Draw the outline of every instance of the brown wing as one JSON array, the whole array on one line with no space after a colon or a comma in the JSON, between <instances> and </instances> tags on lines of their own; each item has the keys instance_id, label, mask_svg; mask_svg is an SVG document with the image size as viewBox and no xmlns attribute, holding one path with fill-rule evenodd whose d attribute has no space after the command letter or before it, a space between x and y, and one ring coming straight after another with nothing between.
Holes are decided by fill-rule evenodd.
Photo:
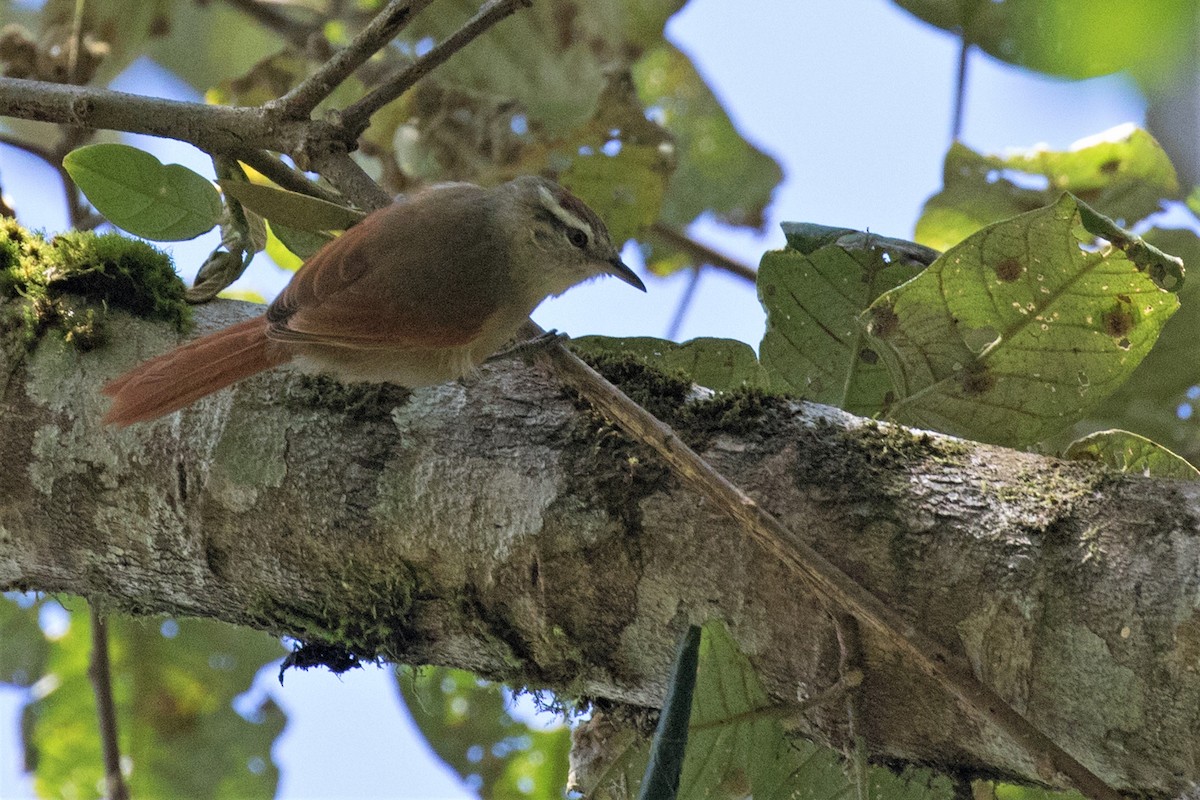
<instances>
[{"instance_id":1,"label":"brown wing","mask_svg":"<svg viewBox=\"0 0 1200 800\"><path fill-rule=\"evenodd\" d=\"M439 195L436 200L419 196L376 211L310 258L268 309L269 337L275 341L315 343L361 349L392 349L458 347L470 343L501 300L493 290L497 283L497 265L503 260L484 245L492 238L479 228L484 189L464 184L429 189Z\"/></svg>"}]
</instances>

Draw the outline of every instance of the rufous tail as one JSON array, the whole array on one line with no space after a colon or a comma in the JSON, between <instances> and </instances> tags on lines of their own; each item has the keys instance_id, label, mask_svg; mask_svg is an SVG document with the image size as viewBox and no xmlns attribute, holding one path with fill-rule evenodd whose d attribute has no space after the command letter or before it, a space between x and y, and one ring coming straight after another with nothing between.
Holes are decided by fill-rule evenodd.
<instances>
[{"instance_id":1,"label":"rufous tail","mask_svg":"<svg viewBox=\"0 0 1200 800\"><path fill-rule=\"evenodd\" d=\"M101 391L114 399L103 419L104 423L125 427L134 423L153 419L180 409L205 396L257 373L285 363L292 356L266 337L268 323L265 316L259 316L203 337L143 363L105 385Z\"/></svg>"}]
</instances>

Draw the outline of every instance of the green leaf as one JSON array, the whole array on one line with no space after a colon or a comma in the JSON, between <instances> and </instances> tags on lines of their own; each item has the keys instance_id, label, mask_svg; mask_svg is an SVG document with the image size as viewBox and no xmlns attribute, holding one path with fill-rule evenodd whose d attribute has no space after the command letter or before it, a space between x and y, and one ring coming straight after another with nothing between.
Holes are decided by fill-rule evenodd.
<instances>
[{"instance_id":1,"label":"green leaf","mask_svg":"<svg viewBox=\"0 0 1200 800\"><path fill-rule=\"evenodd\" d=\"M98 211L114 224L133 234L154 240L171 241L191 239L209 230L219 222L222 208L219 194L208 179L178 164L164 165L152 155L136 148L119 144L95 144L76 149L64 157L63 166Z\"/></svg>"},{"instance_id":2,"label":"green leaf","mask_svg":"<svg viewBox=\"0 0 1200 800\"><path fill-rule=\"evenodd\" d=\"M891 381L858 316L882 293L918 275L937 254L917 245L851 230L785 222L788 248L764 254L758 273L758 295L767 314L767 327L759 351L773 390L789 392L820 403L834 405L860 415L872 416L885 410L892 398Z\"/></svg>"},{"instance_id":3,"label":"green leaf","mask_svg":"<svg viewBox=\"0 0 1200 800\"><path fill-rule=\"evenodd\" d=\"M967 39L998 59L1042 72L1072 78L1088 78L1128 69L1151 85L1166 85L1187 57L1195 25L1195 8L1191 0L1157 0L1151 4L1138 0L1008 0L999 3L992 0L895 0L896 4L928 22Z\"/></svg>"},{"instance_id":4,"label":"green leaf","mask_svg":"<svg viewBox=\"0 0 1200 800\"><path fill-rule=\"evenodd\" d=\"M111 617L108 626L121 750L133 766L128 778L133 797L243 798L272 797L279 777L269 750L285 724L283 712L268 699L248 721L231 708L232 699L248 689L261 665L283 654L278 641L267 635L204 620L151 621ZM81 600L80 609L72 612L68 632L54 643L47 670L49 692L26 708L26 740L36 764L35 784L41 797L94 797L103 773L92 689L87 673L90 654L90 624Z\"/></svg>"},{"instance_id":5,"label":"green leaf","mask_svg":"<svg viewBox=\"0 0 1200 800\"><path fill-rule=\"evenodd\" d=\"M560 800L566 784L570 743L569 730L564 726L549 730L538 730L516 720L508 713L502 687L479 679L467 671L446 668L428 667L418 669L402 666L396 672L397 685L413 719L436 754L465 781L476 787L481 796L498 800Z\"/></svg>"},{"instance_id":6,"label":"green leaf","mask_svg":"<svg viewBox=\"0 0 1200 800\"><path fill-rule=\"evenodd\" d=\"M1158 287L1120 247L1109 245L1094 251L1081 248L1081 241L1088 241L1077 200L1066 194L1056 204L987 227L945 253L919 277L883 295L868 309L869 328L898 396L890 415L902 423L1011 446L1033 443L1074 422L1122 383L1150 350L1167 319L1178 309L1178 298ZM1125 246L1138 238L1128 233Z\"/></svg>"},{"instance_id":7,"label":"green leaf","mask_svg":"<svg viewBox=\"0 0 1200 800\"><path fill-rule=\"evenodd\" d=\"M764 208L782 177L782 169L776 161L746 141L736 129L718 100L685 54L664 41L648 52L635 65L634 76L639 96L645 105L661 115L663 124L675 138L678 166L669 184L662 214L663 221L678 225L686 225L708 210L721 220L734 225L762 227Z\"/></svg>"},{"instance_id":8,"label":"green leaf","mask_svg":"<svg viewBox=\"0 0 1200 800\"><path fill-rule=\"evenodd\" d=\"M202 93L226 80L245 75L257 64L279 50L282 43L280 36L267 26L252 23L244 12L227 3L198 4L190 0L171 0L169 12L164 21L163 34L151 40L145 52L148 56ZM144 0L125 0L129 2L144 2Z\"/></svg>"},{"instance_id":9,"label":"green leaf","mask_svg":"<svg viewBox=\"0 0 1200 800\"><path fill-rule=\"evenodd\" d=\"M695 383L717 391L729 391L740 388L766 388L767 379L751 347L740 341L715 338L697 338L681 344L653 337L620 337L586 336L570 340L570 347L577 352L593 356L607 355L632 357L652 368L666 372L680 371Z\"/></svg>"},{"instance_id":10,"label":"green leaf","mask_svg":"<svg viewBox=\"0 0 1200 800\"><path fill-rule=\"evenodd\" d=\"M326 244L333 240L333 236L323 233L316 233L296 230L279 223L273 223L268 226L269 233L266 252L283 270L297 271L305 260L313 255Z\"/></svg>"},{"instance_id":11,"label":"green leaf","mask_svg":"<svg viewBox=\"0 0 1200 800\"><path fill-rule=\"evenodd\" d=\"M1127 431L1109 430L1095 433L1078 440L1070 445L1063 454L1066 459L1096 462L1118 471L1149 476L1195 480L1200 479L1200 471L1178 455L1150 440Z\"/></svg>"},{"instance_id":12,"label":"green leaf","mask_svg":"<svg viewBox=\"0 0 1200 800\"><path fill-rule=\"evenodd\" d=\"M716 621L703 625L687 752L678 797L690 800L753 796L757 800L782 800L799 797L814 798L884 797L929 800L951 800L955 793L951 780L926 770L908 770L900 776L883 768L859 765L852 771L834 749L785 735L781 719L797 710L772 704L750 664L738 648L722 622ZM591 799L621 800L634 796L640 784L627 768L648 748L648 742L632 740L627 748L619 752L608 770L593 769L585 775L589 783L581 787Z\"/></svg>"},{"instance_id":13,"label":"green leaf","mask_svg":"<svg viewBox=\"0 0 1200 800\"><path fill-rule=\"evenodd\" d=\"M270 221L280 220L291 229L309 232L321 232L347 229L363 219L367 215L360 211L307 195L274 186L233 180L219 180L218 183L223 191L249 209Z\"/></svg>"},{"instance_id":14,"label":"green leaf","mask_svg":"<svg viewBox=\"0 0 1200 800\"><path fill-rule=\"evenodd\" d=\"M980 154L959 143L953 144L945 159L942 190L928 200L917 223L916 239L941 251L949 248L984 226L1053 203L1066 190L1103 213L1130 225L1159 210L1163 201L1181 198L1177 175L1165 151L1149 133L1126 124L1076 143L1068 151L1051 151L1040 148L997 155Z\"/></svg>"}]
</instances>

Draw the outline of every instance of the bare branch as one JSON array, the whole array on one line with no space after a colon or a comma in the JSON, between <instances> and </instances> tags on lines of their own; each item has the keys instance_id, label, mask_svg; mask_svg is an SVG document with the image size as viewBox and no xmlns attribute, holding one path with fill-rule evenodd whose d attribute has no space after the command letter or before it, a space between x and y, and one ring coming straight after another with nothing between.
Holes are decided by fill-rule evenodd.
<instances>
[{"instance_id":1,"label":"bare branch","mask_svg":"<svg viewBox=\"0 0 1200 800\"><path fill-rule=\"evenodd\" d=\"M283 96L266 104L265 108L284 117L295 118L307 118L316 106L375 53L387 45L404 26L418 13L430 4L433 0L392 0L348 45L323 64L318 70Z\"/></svg>"},{"instance_id":2,"label":"bare branch","mask_svg":"<svg viewBox=\"0 0 1200 800\"><path fill-rule=\"evenodd\" d=\"M756 281L756 270L692 238L675 228L662 222L656 222L651 228L651 232L669 244L690 255L702 264L714 267L731 273L752 282Z\"/></svg>"},{"instance_id":3,"label":"bare branch","mask_svg":"<svg viewBox=\"0 0 1200 800\"><path fill-rule=\"evenodd\" d=\"M1010 706L1002 697L976 678L967 662L919 630L806 543L684 443L671 428L653 416L562 345L558 344L544 349L539 357L555 369L557 375L634 439L649 446L670 465L674 473L736 521L747 536L794 574L894 645L913 664L959 701L963 708L998 727L1037 760L1043 759L1069 778L1078 790L1096 800L1121 800L1121 795ZM538 337L545 332L530 320L525 329Z\"/></svg>"},{"instance_id":4,"label":"bare branch","mask_svg":"<svg viewBox=\"0 0 1200 800\"><path fill-rule=\"evenodd\" d=\"M530 7L533 0L490 0L476 15L459 29L409 66L396 76L346 108L340 115L342 124L357 137L367 126L372 115L381 108L402 95L419 80L493 26L522 8Z\"/></svg>"}]
</instances>

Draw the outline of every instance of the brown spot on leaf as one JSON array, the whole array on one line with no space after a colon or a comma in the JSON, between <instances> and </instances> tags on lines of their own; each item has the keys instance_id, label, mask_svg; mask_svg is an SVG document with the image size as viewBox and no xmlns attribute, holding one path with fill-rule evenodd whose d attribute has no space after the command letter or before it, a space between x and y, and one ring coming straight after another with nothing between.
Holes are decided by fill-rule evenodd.
<instances>
[{"instance_id":1,"label":"brown spot on leaf","mask_svg":"<svg viewBox=\"0 0 1200 800\"><path fill-rule=\"evenodd\" d=\"M1099 165L1099 171L1104 174L1109 175L1116 173L1120 168L1122 162L1118 159L1111 159Z\"/></svg>"},{"instance_id":2,"label":"brown spot on leaf","mask_svg":"<svg viewBox=\"0 0 1200 800\"><path fill-rule=\"evenodd\" d=\"M871 309L871 318L868 328L870 334L878 338L887 338L899 329L899 319L891 306L879 306Z\"/></svg>"},{"instance_id":3,"label":"brown spot on leaf","mask_svg":"<svg viewBox=\"0 0 1200 800\"><path fill-rule=\"evenodd\" d=\"M996 381L984 365L976 363L971 365L963 372L962 381L963 392L968 396L976 396L984 394L994 388Z\"/></svg>"},{"instance_id":4,"label":"brown spot on leaf","mask_svg":"<svg viewBox=\"0 0 1200 800\"><path fill-rule=\"evenodd\" d=\"M1024 271L1024 266L1018 259L1009 257L1003 260L996 265L995 271L999 280L1005 282L1013 282L1019 279Z\"/></svg>"},{"instance_id":5,"label":"brown spot on leaf","mask_svg":"<svg viewBox=\"0 0 1200 800\"><path fill-rule=\"evenodd\" d=\"M1134 326L1134 317L1126 308L1119 306L1101 315L1105 331L1110 336L1116 338L1125 338Z\"/></svg>"}]
</instances>

